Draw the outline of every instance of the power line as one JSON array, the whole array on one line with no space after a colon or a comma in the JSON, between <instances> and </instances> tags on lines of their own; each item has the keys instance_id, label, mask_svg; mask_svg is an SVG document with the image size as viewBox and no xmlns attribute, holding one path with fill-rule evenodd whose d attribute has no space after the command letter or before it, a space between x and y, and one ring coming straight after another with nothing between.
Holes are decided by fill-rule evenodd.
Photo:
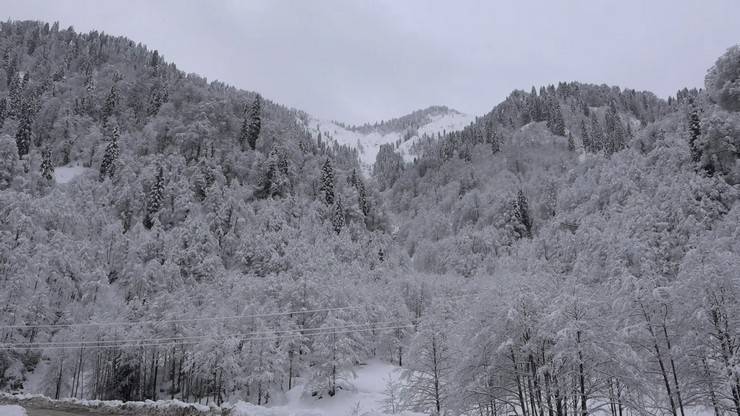
<instances>
[{"instance_id":1,"label":"power line","mask_svg":"<svg viewBox=\"0 0 740 416\"><path fill-rule=\"evenodd\" d=\"M0 326L0 329L64 328L91 327L120 326L131 326L153 324L185 323L196 322L230 320L281 316L334 311L360 309L364 306L345 306L347 307L325 308L306 310L244 315L180 319L170 320L154 320L132 321L108 322L97 322L64 324L49 324L27 325L6 325Z\"/></svg>"},{"instance_id":2,"label":"power line","mask_svg":"<svg viewBox=\"0 0 740 416\"><path fill-rule=\"evenodd\" d=\"M267 337L256 337L243 338L231 336L233 338L242 341L249 341L276 340L287 339L302 336L310 337L324 335L346 334L351 333L374 331L381 331L411 328L415 325L402 325L394 326L358 329L339 331L330 331L316 332L309 334L290 334L281 336ZM224 340L215 338L210 340L177 342L157 343L113 344L99 345L88 347L92 349L124 348L155 347L166 347L188 345L202 344ZM45 347L0 347L0 350L32 350L77 349L85 347L83 346L49 346Z\"/></svg>"},{"instance_id":3,"label":"power line","mask_svg":"<svg viewBox=\"0 0 740 416\"><path fill-rule=\"evenodd\" d=\"M330 327L301 328L272 330L272 329L227 335L220 335L216 334L204 335L180 336L175 337L157 338L119 339L95 340L63 341L33 342L22 342L0 343L0 347L17 347L21 348L25 347L46 346L63 346L68 345L72 346L99 345L103 345L111 343L127 343L144 342L167 341L232 337L249 337L255 335L265 334L298 333L305 334L306 332L311 333L315 331L321 331L337 329L344 329L364 327L372 327L374 325L392 325L406 323L395 321L382 321L378 322L372 322L352 324Z\"/></svg>"}]
</instances>

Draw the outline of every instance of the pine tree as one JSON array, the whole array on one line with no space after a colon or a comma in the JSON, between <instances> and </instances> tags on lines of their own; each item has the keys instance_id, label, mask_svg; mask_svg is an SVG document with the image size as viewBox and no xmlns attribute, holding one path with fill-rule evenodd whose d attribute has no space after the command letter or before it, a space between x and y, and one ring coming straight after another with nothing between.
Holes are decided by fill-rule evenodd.
<instances>
[{"instance_id":1,"label":"pine tree","mask_svg":"<svg viewBox=\"0 0 740 416\"><path fill-rule=\"evenodd\" d=\"M497 133L495 129L492 129L489 140L491 146L491 150L493 154L494 154L498 153L501 149L501 136Z\"/></svg>"},{"instance_id":2,"label":"pine tree","mask_svg":"<svg viewBox=\"0 0 740 416\"><path fill-rule=\"evenodd\" d=\"M146 228L149 229L154 225L154 217L160 209L163 198L164 188L164 181L163 168L160 166L157 174L150 190L147 196L146 211L143 223Z\"/></svg>"},{"instance_id":3,"label":"pine tree","mask_svg":"<svg viewBox=\"0 0 740 416\"><path fill-rule=\"evenodd\" d=\"M584 151L588 151L590 152L593 146L588 127L587 126L585 120L581 120L581 130L582 142L584 150Z\"/></svg>"},{"instance_id":4,"label":"pine tree","mask_svg":"<svg viewBox=\"0 0 740 416\"><path fill-rule=\"evenodd\" d=\"M357 185L358 197L358 204L363 215L367 216L370 212L370 208L369 203L367 197L367 193L366 188L362 180L359 180Z\"/></svg>"},{"instance_id":5,"label":"pine tree","mask_svg":"<svg viewBox=\"0 0 740 416\"><path fill-rule=\"evenodd\" d=\"M325 162L322 167L320 182L320 190L324 195L324 199L327 205L331 205L334 203L335 191L335 184L334 171L330 160L327 158Z\"/></svg>"},{"instance_id":6,"label":"pine tree","mask_svg":"<svg viewBox=\"0 0 740 416\"><path fill-rule=\"evenodd\" d=\"M20 121L16 135L16 142L18 150L19 158L21 158L29 153L30 149L32 134L32 119L30 104L26 102L24 102L20 116Z\"/></svg>"},{"instance_id":7,"label":"pine tree","mask_svg":"<svg viewBox=\"0 0 740 416\"><path fill-rule=\"evenodd\" d=\"M157 50L155 50L152 55L150 61L150 66L154 68L158 67L160 59L159 54Z\"/></svg>"},{"instance_id":8,"label":"pine tree","mask_svg":"<svg viewBox=\"0 0 740 416\"><path fill-rule=\"evenodd\" d=\"M0 191L8 188L13 181L18 163L17 158L18 153L17 150L17 146L13 138L6 134L0 134Z\"/></svg>"},{"instance_id":9,"label":"pine tree","mask_svg":"<svg viewBox=\"0 0 740 416\"><path fill-rule=\"evenodd\" d=\"M692 161L697 164L701 159L702 153L699 145L699 141L701 134L701 124L698 112L692 101L689 116L689 144Z\"/></svg>"},{"instance_id":10,"label":"pine tree","mask_svg":"<svg viewBox=\"0 0 740 416\"><path fill-rule=\"evenodd\" d=\"M565 136L565 125L560 106L559 102L555 96L549 96L547 102L547 127L553 134L561 136Z\"/></svg>"},{"instance_id":11,"label":"pine tree","mask_svg":"<svg viewBox=\"0 0 740 416\"><path fill-rule=\"evenodd\" d=\"M289 163L287 157L287 152L281 147L277 146L272 149L264 165L262 176L258 190L255 194L260 198L277 197L282 197L290 193L291 187L289 176Z\"/></svg>"},{"instance_id":12,"label":"pine tree","mask_svg":"<svg viewBox=\"0 0 740 416\"><path fill-rule=\"evenodd\" d=\"M513 204L514 206L514 216L518 223L523 228L518 232L521 237L531 238L532 224L529 212L528 203L527 199L522 190L519 190L516 199Z\"/></svg>"},{"instance_id":13,"label":"pine tree","mask_svg":"<svg viewBox=\"0 0 740 416\"><path fill-rule=\"evenodd\" d=\"M21 78L20 78L17 73L11 77L9 85L8 99L9 101L8 116L17 118L21 115L23 108L23 91Z\"/></svg>"},{"instance_id":14,"label":"pine tree","mask_svg":"<svg viewBox=\"0 0 740 416\"><path fill-rule=\"evenodd\" d=\"M332 216L332 227L334 231L338 234L340 233L345 224L345 215L341 200L341 197L337 196L334 204Z\"/></svg>"},{"instance_id":15,"label":"pine tree","mask_svg":"<svg viewBox=\"0 0 740 416\"><path fill-rule=\"evenodd\" d=\"M614 102L612 102L606 112L605 117L605 142L604 149L606 154L610 155L623 149L626 145L625 132Z\"/></svg>"},{"instance_id":16,"label":"pine tree","mask_svg":"<svg viewBox=\"0 0 740 416\"><path fill-rule=\"evenodd\" d=\"M542 106L541 99L537 95L537 89L533 86L530 93L528 97L528 104L527 102L528 112L527 117L523 121L526 123L530 121L541 121L542 117Z\"/></svg>"},{"instance_id":17,"label":"pine tree","mask_svg":"<svg viewBox=\"0 0 740 416\"><path fill-rule=\"evenodd\" d=\"M249 120L246 114L242 122L242 123L238 140L240 145L241 150L243 151L245 150L245 146L248 142L249 134ZM245 108L245 115L247 110Z\"/></svg>"},{"instance_id":18,"label":"pine tree","mask_svg":"<svg viewBox=\"0 0 740 416\"><path fill-rule=\"evenodd\" d=\"M40 168L42 177L48 181L51 181L53 178L54 170L54 166L51 159L51 150L47 147L42 153L42 162Z\"/></svg>"},{"instance_id":19,"label":"pine tree","mask_svg":"<svg viewBox=\"0 0 740 416\"><path fill-rule=\"evenodd\" d=\"M0 99L0 128L2 128L4 124L4 122L7 116L7 100L3 98L4 99Z\"/></svg>"},{"instance_id":20,"label":"pine tree","mask_svg":"<svg viewBox=\"0 0 740 416\"><path fill-rule=\"evenodd\" d=\"M249 109L247 117L249 121L247 128L247 136L246 138L251 149L255 151L257 142L261 129L261 104L262 98L258 93Z\"/></svg>"},{"instance_id":21,"label":"pine tree","mask_svg":"<svg viewBox=\"0 0 740 416\"><path fill-rule=\"evenodd\" d=\"M587 151L594 153L604 149L604 138L603 131L595 113L591 112L590 124L591 124L589 133L590 141L590 147Z\"/></svg>"},{"instance_id":22,"label":"pine tree","mask_svg":"<svg viewBox=\"0 0 740 416\"><path fill-rule=\"evenodd\" d=\"M149 101L148 114L150 117L154 117L159 111L162 105L167 102L168 98L168 94L167 89L165 85L158 81L151 89Z\"/></svg>"},{"instance_id":23,"label":"pine tree","mask_svg":"<svg viewBox=\"0 0 740 416\"><path fill-rule=\"evenodd\" d=\"M107 176L111 178L113 177L115 173L117 160L119 155L119 143L118 145L119 134L118 127L114 125L111 138L106 147L100 167L100 180L102 181Z\"/></svg>"},{"instance_id":24,"label":"pine tree","mask_svg":"<svg viewBox=\"0 0 740 416\"><path fill-rule=\"evenodd\" d=\"M567 145L568 151L572 152L575 151L575 144L574 139L571 133L569 131L568 136L568 143Z\"/></svg>"},{"instance_id":25,"label":"pine tree","mask_svg":"<svg viewBox=\"0 0 740 416\"><path fill-rule=\"evenodd\" d=\"M111 116L113 115L116 106L118 102L118 93L117 88L115 82L111 88L109 93L106 98L104 104L102 111L102 117L104 122Z\"/></svg>"},{"instance_id":26,"label":"pine tree","mask_svg":"<svg viewBox=\"0 0 740 416\"><path fill-rule=\"evenodd\" d=\"M356 171L357 170L353 168L352 172L351 173L347 178L347 184L351 186L357 188L358 182L358 177Z\"/></svg>"}]
</instances>

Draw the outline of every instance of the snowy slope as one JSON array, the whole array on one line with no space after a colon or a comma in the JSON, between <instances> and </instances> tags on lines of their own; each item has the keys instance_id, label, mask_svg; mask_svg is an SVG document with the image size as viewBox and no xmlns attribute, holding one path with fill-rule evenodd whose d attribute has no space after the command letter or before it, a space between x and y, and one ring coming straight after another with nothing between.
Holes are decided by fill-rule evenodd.
<instances>
[{"instance_id":1,"label":"snowy slope","mask_svg":"<svg viewBox=\"0 0 740 416\"><path fill-rule=\"evenodd\" d=\"M285 403L268 407L258 406L243 402L237 402L233 407L235 416L361 416L385 416L383 401L386 396L384 392L389 376L398 382L401 375L401 368L381 361L373 360L355 370L357 378L353 380L354 391L341 391L334 397L328 397L317 399L304 393L302 384L287 392ZM421 414L406 411L395 413L404 416L413 416Z\"/></svg>"},{"instance_id":2,"label":"snowy slope","mask_svg":"<svg viewBox=\"0 0 740 416\"><path fill-rule=\"evenodd\" d=\"M306 126L311 133L315 137L321 132L323 140L358 149L361 164L366 174L371 171L380 147L383 144L400 142L404 134L403 130L382 133L378 130L365 133L343 127L332 121L310 117ZM425 135L435 136L439 133L457 131L462 129L475 120L475 117L452 110L449 110L443 113L430 115L427 122L419 127L416 134L399 146L397 150L406 161L412 161L414 156L411 151L412 145Z\"/></svg>"}]
</instances>

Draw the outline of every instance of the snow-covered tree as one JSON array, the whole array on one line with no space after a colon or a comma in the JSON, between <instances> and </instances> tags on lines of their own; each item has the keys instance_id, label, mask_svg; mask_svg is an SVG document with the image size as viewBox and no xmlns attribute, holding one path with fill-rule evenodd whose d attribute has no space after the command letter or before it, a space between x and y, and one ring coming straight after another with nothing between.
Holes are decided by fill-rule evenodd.
<instances>
[{"instance_id":1,"label":"snow-covered tree","mask_svg":"<svg viewBox=\"0 0 740 416\"><path fill-rule=\"evenodd\" d=\"M334 169L330 160L327 158L323 164L321 170L319 190L323 195L323 199L326 204L330 206L334 204L335 198L335 180Z\"/></svg>"},{"instance_id":2,"label":"snow-covered tree","mask_svg":"<svg viewBox=\"0 0 740 416\"><path fill-rule=\"evenodd\" d=\"M160 165L153 182L147 195L146 204L146 211L144 219L144 226L147 228L151 228L154 223L155 217L160 210L164 196L164 174L163 167Z\"/></svg>"},{"instance_id":3,"label":"snow-covered tree","mask_svg":"<svg viewBox=\"0 0 740 416\"><path fill-rule=\"evenodd\" d=\"M256 150L256 144L260 134L262 124L261 120L262 104L262 97L257 93L252 103L246 112L245 119L246 126L245 136L247 142L252 150Z\"/></svg>"},{"instance_id":4,"label":"snow-covered tree","mask_svg":"<svg viewBox=\"0 0 740 416\"><path fill-rule=\"evenodd\" d=\"M100 167L99 176L102 181L106 176L112 178L116 171L116 164L118 163L119 151L119 146L118 142L119 136L119 131L117 126L114 126L111 133L111 136L105 149Z\"/></svg>"}]
</instances>

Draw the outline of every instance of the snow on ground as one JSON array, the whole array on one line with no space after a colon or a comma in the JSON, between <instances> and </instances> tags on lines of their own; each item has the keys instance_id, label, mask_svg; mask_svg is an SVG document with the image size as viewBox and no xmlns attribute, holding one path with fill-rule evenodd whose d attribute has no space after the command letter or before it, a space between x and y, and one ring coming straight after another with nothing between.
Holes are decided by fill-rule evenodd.
<instances>
[{"instance_id":1,"label":"snow on ground","mask_svg":"<svg viewBox=\"0 0 740 416\"><path fill-rule=\"evenodd\" d=\"M12 395L0 392L0 401L28 405L40 409L55 409L73 412L88 409L104 413L114 413L118 410L124 413L145 411L150 414L169 414L169 410L187 409L191 414L208 415L224 414L223 410L229 409L228 416L388 416L384 411L385 392L389 377L402 384L400 367L377 360L371 360L367 364L359 366L355 369L355 378L351 380L352 388L341 390L333 397L324 397L320 399L304 393L304 385L298 385L286 393L284 398L279 399L267 406L259 406L241 401L230 404L224 404L221 409L216 407L182 402L178 400L170 400L134 402L71 399L54 400L38 394L18 394ZM11 407L23 409L18 406L0 406L0 416L25 416L25 413L2 413L2 409ZM396 413L401 416L420 416L423 414L407 411Z\"/></svg>"},{"instance_id":2,"label":"snow on ground","mask_svg":"<svg viewBox=\"0 0 740 416\"><path fill-rule=\"evenodd\" d=\"M308 129L313 135L322 134L322 140L332 140L341 145L349 146L358 150L361 165L365 173L370 173L381 145L389 143L395 143L402 139L403 131L392 132L387 134L382 134L376 131L367 134L350 130L343 127L332 121L318 119L311 117L308 122ZM412 145L424 135L435 136L439 133L457 131L462 129L475 120L475 117L454 111L432 116L430 121L418 129L418 134L401 144L397 150L407 162L413 161L414 155L411 150Z\"/></svg>"},{"instance_id":3,"label":"snow on ground","mask_svg":"<svg viewBox=\"0 0 740 416\"><path fill-rule=\"evenodd\" d=\"M79 164L79 162L77 162L64 166L54 168L54 176L56 183L63 184L69 183L69 182L89 169L84 167Z\"/></svg>"},{"instance_id":4,"label":"snow on ground","mask_svg":"<svg viewBox=\"0 0 740 416\"><path fill-rule=\"evenodd\" d=\"M233 405L232 416L385 416L383 404L388 377L398 381L401 374L401 368L375 359L356 369L356 377L352 382L354 390L341 390L333 397L326 397L319 399L304 394L303 386L298 386L289 391L286 395L286 403L269 407L258 406L240 401ZM405 411L397 414L404 416L413 416L422 414Z\"/></svg>"},{"instance_id":5,"label":"snow on ground","mask_svg":"<svg viewBox=\"0 0 740 416\"><path fill-rule=\"evenodd\" d=\"M0 405L0 416L26 416L26 412L24 408L20 406L16 405Z\"/></svg>"}]
</instances>

